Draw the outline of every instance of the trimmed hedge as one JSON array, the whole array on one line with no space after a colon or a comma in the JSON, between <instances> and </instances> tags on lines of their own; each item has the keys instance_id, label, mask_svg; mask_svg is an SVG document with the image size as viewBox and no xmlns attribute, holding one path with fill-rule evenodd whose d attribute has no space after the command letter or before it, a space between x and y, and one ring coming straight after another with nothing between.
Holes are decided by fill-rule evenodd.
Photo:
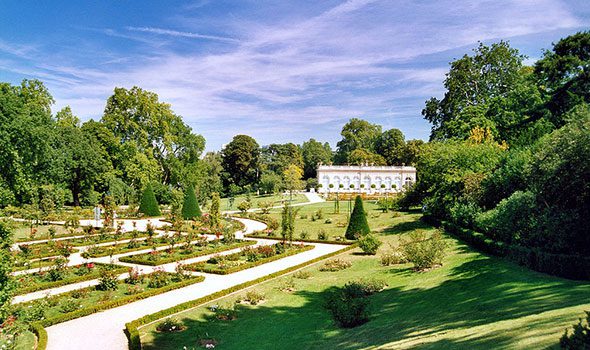
<instances>
[{"instance_id":1,"label":"trimmed hedge","mask_svg":"<svg viewBox=\"0 0 590 350\"><path fill-rule=\"evenodd\" d=\"M45 328L56 324L61 323L77 318L86 316L95 313L124 305L170 291L181 288L204 281L205 277L201 276L195 276L182 281L170 284L161 288L150 290L139 294L127 296L120 299L114 300L107 303L99 304L72 312L35 322L30 324L30 329L38 338L37 350L45 350L47 345L47 333Z\"/></svg>"},{"instance_id":2,"label":"trimmed hedge","mask_svg":"<svg viewBox=\"0 0 590 350\"><path fill-rule=\"evenodd\" d=\"M264 258L254 262L248 262L244 264L237 266L225 269L215 268L207 268L204 263L198 263L190 264L185 267L187 270L224 275L233 273L265 264L286 257L294 255L313 249L315 247L312 245L307 245L296 249L279 254L278 254L268 258Z\"/></svg>"},{"instance_id":3,"label":"trimmed hedge","mask_svg":"<svg viewBox=\"0 0 590 350\"><path fill-rule=\"evenodd\" d=\"M184 220L192 220L200 218L202 215L195 193L194 187L190 184L186 189L184 195L184 200L181 212Z\"/></svg>"},{"instance_id":4,"label":"trimmed hedge","mask_svg":"<svg viewBox=\"0 0 590 350\"><path fill-rule=\"evenodd\" d=\"M152 249L154 247L161 247L169 245L169 243L163 243L159 243L153 244L147 246L143 246L132 248L126 248L118 247L120 248L112 253L115 255L144 250ZM86 251L81 254L86 253L88 257L93 258L108 256L110 255L110 251L106 250L101 253L95 254L91 254ZM100 248L109 248L115 245L107 245L105 246L100 246ZM121 243L116 245L126 246L129 243Z\"/></svg>"},{"instance_id":5,"label":"trimmed hedge","mask_svg":"<svg viewBox=\"0 0 590 350\"><path fill-rule=\"evenodd\" d=\"M313 239L297 239L293 241L295 242L316 243L326 244L343 245L351 245L357 243L353 241L333 241ZM262 235L250 234L248 234L243 237L252 238L265 239L281 241L284 239L281 237L277 237Z\"/></svg>"},{"instance_id":6,"label":"trimmed hedge","mask_svg":"<svg viewBox=\"0 0 590 350\"><path fill-rule=\"evenodd\" d=\"M142 197L140 202L139 211L149 217L161 216L161 214L158 203L154 194L153 189L150 183L148 183L142 194Z\"/></svg>"},{"instance_id":7,"label":"trimmed hedge","mask_svg":"<svg viewBox=\"0 0 590 350\"><path fill-rule=\"evenodd\" d=\"M368 223L361 196L357 195L355 199L354 207L350 217L349 223L345 233L345 237L350 240L356 239L360 236L366 235L370 233L370 229Z\"/></svg>"},{"instance_id":8,"label":"trimmed hedge","mask_svg":"<svg viewBox=\"0 0 590 350\"><path fill-rule=\"evenodd\" d=\"M566 278L578 280L590 280L590 258L578 255L571 255L550 253L537 249L533 249L518 245L512 245L490 239L482 233L460 227L453 223L445 221L441 221L441 226L448 232L477 249L490 254L506 258L518 264L539 272Z\"/></svg>"},{"instance_id":9,"label":"trimmed hedge","mask_svg":"<svg viewBox=\"0 0 590 350\"><path fill-rule=\"evenodd\" d=\"M125 324L125 332L128 338L130 350L141 350L142 348L138 328L168 316L196 307L200 305L226 296L230 294L251 286L273 279L280 276L300 269L305 267L355 248L355 245L350 245L342 249L311 260L285 269L259 278L251 281L245 282L200 298L180 304L175 306L140 318Z\"/></svg>"},{"instance_id":10,"label":"trimmed hedge","mask_svg":"<svg viewBox=\"0 0 590 350\"><path fill-rule=\"evenodd\" d=\"M196 251L190 254L187 254L179 258L175 257L162 258L157 261L145 261L137 258L139 257L147 255L150 253L146 253L118 258L122 262L131 263L152 266L156 266L164 264L193 258L238 248L242 247L256 244L256 241L243 241L241 242L237 242L226 246L222 246L215 248L208 249L200 251Z\"/></svg>"},{"instance_id":11,"label":"trimmed hedge","mask_svg":"<svg viewBox=\"0 0 590 350\"><path fill-rule=\"evenodd\" d=\"M17 288L16 292L19 293L15 295L21 295L41 290L50 289L62 286L85 281L99 278L98 267L106 264L94 263L96 271L90 274L79 276L51 282L45 282L24 288ZM119 266L112 270L120 274L128 271L130 269L127 267L123 267Z\"/></svg>"}]
</instances>

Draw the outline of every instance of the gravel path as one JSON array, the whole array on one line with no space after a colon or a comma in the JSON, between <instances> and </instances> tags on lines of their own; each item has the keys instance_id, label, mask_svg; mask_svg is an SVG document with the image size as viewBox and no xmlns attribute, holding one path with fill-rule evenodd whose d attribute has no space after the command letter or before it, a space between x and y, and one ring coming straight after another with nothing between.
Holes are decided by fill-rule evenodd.
<instances>
[{"instance_id":1,"label":"gravel path","mask_svg":"<svg viewBox=\"0 0 590 350\"><path fill-rule=\"evenodd\" d=\"M125 323L129 322L143 316L192 300L205 296L230 287L274 273L344 248L346 246L326 244L314 244L315 248L311 250L252 268L228 275L201 274L207 277L205 281L119 307L62 323L47 328L48 336L48 350L82 349L89 350L95 349L124 350L128 348L127 339L123 331ZM266 225L256 221L245 219L238 219L246 225L245 234L265 229ZM270 240L257 240L259 244L271 244L277 242ZM163 265L167 268L172 268L175 263ZM208 257L201 257L190 260L206 259ZM83 284L95 283L95 281L88 281ZM124 264L130 266L134 264Z\"/></svg>"}]
</instances>

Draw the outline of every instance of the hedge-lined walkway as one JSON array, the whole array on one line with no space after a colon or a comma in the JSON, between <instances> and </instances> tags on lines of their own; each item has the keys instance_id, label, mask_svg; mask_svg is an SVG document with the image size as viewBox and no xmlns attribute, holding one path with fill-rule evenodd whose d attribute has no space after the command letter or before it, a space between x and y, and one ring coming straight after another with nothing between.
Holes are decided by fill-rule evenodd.
<instances>
[{"instance_id":1,"label":"hedge-lined walkway","mask_svg":"<svg viewBox=\"0 0 590 350\"><path fill-rule=\"evenodd\" d=\"M123 331L125 323L146 315L177 305L184 302L208 295L227 288L236 285L282 270L342 249L347 246L321 244L314 244L315 248L311 250L292 256L228 275L206 275L206 281L119 307L52 326L47 328L48 336L48 349L122 349L127 349L127 339ZM265 225L256 221L245 219L238 219L246 225L246 233L264 229ZM259 242L263 245L267 242Z\"/></svg>"}]
</instances>

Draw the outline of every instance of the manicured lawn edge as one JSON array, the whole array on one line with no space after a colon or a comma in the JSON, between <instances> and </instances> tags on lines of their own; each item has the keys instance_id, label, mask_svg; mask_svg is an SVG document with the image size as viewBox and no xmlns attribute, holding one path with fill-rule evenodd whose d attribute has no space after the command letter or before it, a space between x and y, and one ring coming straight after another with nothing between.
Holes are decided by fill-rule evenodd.
<instances>
[{"instance_id":1,"label":"manicured lawn edge","mask_svg":"<svg viewBox=\"0 0 590 350\"><path fill-rule=\"evenodd\" d=\"M323 244L346 245L351 245L356 243L353 241L335 241L311 239L297 239L296 242L315 243ZM281 237L276 237L264 235L247 234L243 237L249 238L266 239L282 241L284 239Z\"/></svg>"},{"instance_id":2,"label":"manicured lawn edge","mask_svg":"<svg viewBox=\"0 0 590 350\"><path fill-rule=\"evenodd\" d=\"M162 259L158 261L151 262L138 259L137 257L149 254L147 253L123 257L119 258L119 261L124 262L152 266L156 266L172 262L184 260L198 257L221 252L242 247L256 244L256 241L243 241L235 244L224 247L223 246L189 254L185 256L181 257L181 259L172 257Z\"/></svg>"},{"instance_id":3,"label":"manicured lawn edge","mask_svg":"<svg viewBox=\"0 0 590 350\"><path fill-rule=\"evenodd\" d=\"M203 276L195 276L183 281L174 283L160 288L133 295L106 303L82 309L66 314L36 322L30 323L30 330L37 336L38 340L37 350L45 350L47 346L47 333L45 328L56 324L61 323L77 318L89 315L101 311L117 307L160 294L204 281L205 277Z\"/></svg>"},{"instance_id":4,"label":"manicured lawn edge","mask_svg":"<svg viewBox=\"0 0 590 350\"><path fill-rule=\"evenodd\" d=\"M151 314L145 316L125 324L125 333L128 338L130 350L141 350L142 348L139 333L139 328L163 318L198 306L205 303L224 297L230 294L248 287L270 280L313 264L323 260L345 252L355 248L357 245L350 245L342 249L316 258L305 262L282 270L259 278L254 280L242 283L234 286L200 298L180 304L170 308Z\"/></svg>"},{"instance_id":5,"label":"manicured lawn edge","mask_svg":"<svg viewBox=\"0 0 590 350\"><path fill-rule=\"evenodd\" d=\"M207 268L205 267L201 268L197 267L204 264L202 263L196 263L187 265L186 268L188 270L207 273L218 274L224 275L233 273L258 266L280 259L297 254L316 248L312 245L307 245L294 250L290 251L267 258L262 259L254 262L250 262L237 266L226 269L212 268Z\"/></svg>"},{"instance_id":6,"label":"manicured lawn edge","mask_svg":"<svg viewBox=\"0 0 590 350\"><path fill-rule=\"evenodd\" d=\"M62 280L50 282L46 282L36 285L31 286L26 288L17 289L17 295L22 295L41 290L50 289L62 286L85 281L99 278L99 273L93 273L88 275L78 276ZM112 270L120 274L128 271L130 269L128 267L116 266L118 267ZM96 269L102 264L95 263Z\"/></svg>"}]
</instances>

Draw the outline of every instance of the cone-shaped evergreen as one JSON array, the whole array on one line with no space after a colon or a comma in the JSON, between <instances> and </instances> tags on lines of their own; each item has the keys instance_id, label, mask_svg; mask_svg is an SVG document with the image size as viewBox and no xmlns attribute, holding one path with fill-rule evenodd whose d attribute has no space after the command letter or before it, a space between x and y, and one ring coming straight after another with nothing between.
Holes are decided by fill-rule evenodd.
<instances>
[{"instance_id":1,"label":"cone-shaped evergreen","mask_svg":"<svg viewBox=\"0 0 590 350\"><path fill-rule=\"evenodd\" d=\"M189 185L186 189L184 195L184 200L182 210L182 216L184 220L192 220L197 219L201 217L202 213L199 207L193 186Z\"/></svg>"},{"instance_id":2,"label":"cone-shaped evergreen","mask_svg":"<svg viewBox=\"0 0 590 350\"><path fill-rule=\"evenodd\" d=\"M370 233L370 229L367 220L366 213L364 210L362 198L358 195L355 200L354 208L345 235L346 238L352 240Z\"/></svg>"},{"instance_id":3,"label":"cone-shaped evergreen","mask_svg":"<svg viewBox=\"0 0 590 350\"><path fill-rule=\"evenodd\" d=\"M143 213L144 215L152 217L153 216L160 216L161 214L158 203L155 197L152 186L148 182L148 184L144 190L142 196L139 208L139 212Z\"/></svg>"}]
</instances>

